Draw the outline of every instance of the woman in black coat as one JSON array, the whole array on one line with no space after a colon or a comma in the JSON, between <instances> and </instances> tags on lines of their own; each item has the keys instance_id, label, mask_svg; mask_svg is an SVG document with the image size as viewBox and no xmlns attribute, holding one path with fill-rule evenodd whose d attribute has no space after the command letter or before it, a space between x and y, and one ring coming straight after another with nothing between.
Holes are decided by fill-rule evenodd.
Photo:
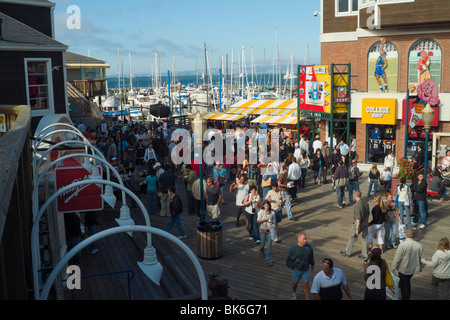
<instances>
[{"instance_id":1,"label":"woman in black coat","mask_svg":"<svg viewBox=\"0 0 450 320\"><path fill-rule=\"evenodd\" d=\"M316 180L319 186L320 184L320 182L323 168L326 166L325 161L321 151L321 149L317 148L313 158L314 183L316 183Z\"/></svg>"}]
</instances>

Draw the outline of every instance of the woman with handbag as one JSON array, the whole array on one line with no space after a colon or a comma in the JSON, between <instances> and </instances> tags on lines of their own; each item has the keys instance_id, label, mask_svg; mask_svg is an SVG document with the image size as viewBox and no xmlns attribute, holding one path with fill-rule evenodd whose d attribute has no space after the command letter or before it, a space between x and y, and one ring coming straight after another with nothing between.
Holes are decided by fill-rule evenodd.
<instances>
[{"instance_id":1,"label":"woman with handbag","mask_svg":"<svg viewBox=\"0 0 450 320\"><path fill-rule=\"evenodd\" d=\"M371 251L371 257L369 262L366 258L364 261L363 267L364 271L364 278L366 285L364 296L364 300L386 300L386 278L389 272L388 266L385 260L381 256L382 251L379 247L374 247ZM379 286L373 285L378 282ZM377 271L373 272L374 268ZM379 278L376 276L379 275Z\"/></svg>"},{"instance_id":2,"label":"woman with handbag","mask_svg":"<svg viewBox=\"0 0 450 320\"><path fill-rule=\"evenodd\" d=\"M398 203L400 214L400 223L404 225L404 214L406 214L407 226L408 227L412 227L412 223L410 215L410 207L412 204L412 199L411 192L410 188L406 185L406 178L402 177L400 180L400 184L397 188L398 199Z\"/></svg>"}]
</instances>

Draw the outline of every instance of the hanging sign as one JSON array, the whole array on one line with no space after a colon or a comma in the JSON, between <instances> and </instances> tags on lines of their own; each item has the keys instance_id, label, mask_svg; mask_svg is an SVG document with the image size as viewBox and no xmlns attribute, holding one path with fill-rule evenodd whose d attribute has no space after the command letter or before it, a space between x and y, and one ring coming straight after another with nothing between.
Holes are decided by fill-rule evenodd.
<instances>
[{"instance_id":1,"label":"hanging sign","mask_svg":"<svg viewBox=\"0 0 450 320\"><path fill-rule=\"evenodd\" d=\"M331 112L331 103L330 99L331 95L329 93L331 90L331 77L328 73L328 66L300 66L299 85L299 108L305 110L329 113Z\"/></svg>"},{"instance_id":2,"label":"hanging sign","mask_svg":"<svg viewBox=\"0 0 450 320\"><path fill-rule=\"evenodd\" d=\"M91 211L96 211L103 210L103 200L101 196L102 191L102 187L94 184L87 184L71 188L57 197L57 211L60 213L76 212ZM80 181L89 180L90 173L81 166L71 167L64 167L63 166L55 168L56 180L56 191L66 186ZM101 167L97 167L99 171L99 175L102 176L102 172Z\"/></svg>"}]
</instances>

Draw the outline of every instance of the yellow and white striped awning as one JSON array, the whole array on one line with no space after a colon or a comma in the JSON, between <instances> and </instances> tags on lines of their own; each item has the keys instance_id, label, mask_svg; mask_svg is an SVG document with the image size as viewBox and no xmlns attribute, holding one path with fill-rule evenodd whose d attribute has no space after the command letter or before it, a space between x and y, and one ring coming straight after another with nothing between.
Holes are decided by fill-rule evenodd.
<instances>
[{"instance_id":1,"label":"yellow and white striped awning","mask_svg":"<svg viewBox=\"0 0 450 320\"><path fill-rule=\"evenodd\" d=\"M277 115L293 115L297 108L297 100L241 100L229 108L225 113L240 114L251 114L258 115L256 114Z\"/></svg>"},{"instance_id":2,"label":"yellow and white striped awning","mask_svg":"<svg viewBox=\"0 0 450 320\"><path fill-rule=\"evenodd\" d=\"M250 122L255 123L261 123L272 124L289 125L293 125L297 124L298 120L297 117L291 116L277 116L265 115L261 115ZM301 121L305 118L300 118L300 122Z\"/></svg>"},{"instance_id":3,"label":"yellow and white striped awning","mask_svg":"<svg viewBox=\"0 0 450 320\"><path fill-rule=\"evenodd\" d=\"M206 112L202 114L201 113L202 118L206 120L210 120L227 121L236 121L245 117L245 115L237 114L229 114L210 112ZM186 116L186 118L190 119L195 117L197 113L196 113Z\"/></svg>"}]
</instances>

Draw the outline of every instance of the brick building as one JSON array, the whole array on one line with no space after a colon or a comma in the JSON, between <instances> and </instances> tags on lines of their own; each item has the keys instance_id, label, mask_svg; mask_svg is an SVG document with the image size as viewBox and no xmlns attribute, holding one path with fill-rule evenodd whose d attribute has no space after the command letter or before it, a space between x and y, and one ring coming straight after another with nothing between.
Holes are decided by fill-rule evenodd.
<instances>
[{"instance_id":1,"label":"brick building","mask_svg":"<svg viewBox=\"0 0 450 320\"><path fill-rule=\"evenodd\" d=\"M319 16L321 20L321 65L351 63L351 69L351 133L356 135L356 149L359 161L366 164L377 163L382 164L384 157L390 146L394 149L397 159L405 155L405 142L407 142L407 153L410 158L418 144L425 142L425 133L422 122L405 127L410 122L406 120L406 100L409 96L410 108L417 107L415 103L418 98L417 86L423 81L419 72L420 55L423 50L430 59L429 78L434 79L438 85L440 104L435 108L436 120L432 126L431 132L450 132L450 1L413 0L321 0L321 10ZM388 91L384 86L383 76L380 78L381 88L374 75L378 61L381 47L384 51L388 67L385 70ZM450 138L441 136L437 141L437 152L441 145L450 147ZM408 120L414 112L410 109ZM387 41L381 46L382 38Z\"/></svg>"}]
</instances>

